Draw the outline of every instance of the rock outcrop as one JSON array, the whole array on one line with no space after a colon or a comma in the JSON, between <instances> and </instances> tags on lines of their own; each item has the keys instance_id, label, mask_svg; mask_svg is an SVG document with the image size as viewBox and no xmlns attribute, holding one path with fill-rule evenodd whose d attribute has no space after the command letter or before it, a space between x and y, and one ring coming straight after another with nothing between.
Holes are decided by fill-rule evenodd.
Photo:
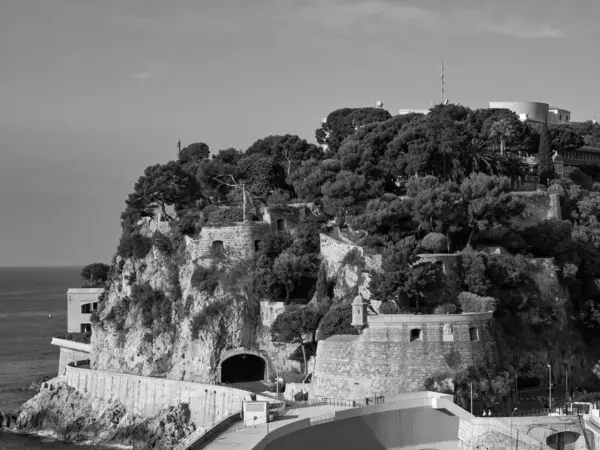
<instances>
[{"instance_id":1,"label":"rock outcrop","mask_svg":"<svg viewBox=\"0 0 600 450\"><path fill-rule=\"evenodd\" d=\"M39 393L22 406L16 419L9 419L11 427L20 432L44 431L54 433L60 440L76 442L90 441L95 443L128 445L136 449L149 448L158 450L171 449L179 442L195 430L194 424L190 422L190 414L188 406L184 404L162 410L153 417L142 417L129 414L121 403L88 398L67 385L62 378L58 377L50 381L47 388L41 389Z\"/></svg>"}]
</instances>

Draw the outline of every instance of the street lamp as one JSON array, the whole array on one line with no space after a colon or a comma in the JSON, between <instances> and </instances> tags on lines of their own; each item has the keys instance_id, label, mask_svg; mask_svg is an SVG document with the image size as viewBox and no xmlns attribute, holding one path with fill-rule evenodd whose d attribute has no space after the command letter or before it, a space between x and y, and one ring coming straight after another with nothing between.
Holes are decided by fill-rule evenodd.
<instances>
[{"instance_id":1,"label":"street lamp","mask_svg":"<svg viewBox=\"0 0 600 450\"><path fill-rule=\"evenodd\" d=\"M549 394L548 396L549 400L548 404L549 408L549 415L551 414L552 400L552 391L551 393L552 385L552 371L551 366L549 363L547 366L549 370Z\"/></svg>"},{"instance_id":2,"label":"street lamp","mask_svg":"<svg viewBox=\"0 0 600 450\"><path fill-rule=\"evenodd\" d=\"M513 416L515 412L516 412L518 408L516 407L515 406L512 412L511 411L510 422L510 426L511 448L512 450L513 435L512 431L513 421Z\"/></svg>"}]
</instances>

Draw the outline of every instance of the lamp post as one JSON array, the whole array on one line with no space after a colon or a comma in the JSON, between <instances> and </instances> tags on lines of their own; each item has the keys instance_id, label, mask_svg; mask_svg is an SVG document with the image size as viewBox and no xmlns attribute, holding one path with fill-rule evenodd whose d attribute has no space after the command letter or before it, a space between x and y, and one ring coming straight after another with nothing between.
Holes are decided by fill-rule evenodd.
<instances>
[{"instance_id":1,"label":"lamp post","mask_svg":"<svg viewBox=\"0 0 600 450\"><path fill-rule=\"evenodd\" d=\"M518 408L516 407L515 406L512 412L511 411L510 424L510 428L511 446L511 450L512 448L513 435L512 431L513 421L513 416L515 412L516 412Z\"/></svg>"},{"instance_id":2,"label":"lamp post","mask_svg":"<svg viewBox=\"0 0 600 450\"><path fill-rule=\"evenodd\" d=\"M552 391L551 393L552 385L552 371L551 366L549 363L547 366L549 370L549 393L548 397L549 399L548 403L549 409L549 415L551 414L552 402Z\"/></svg>"},{"instance_id":3,"label":"lamp post","mask_svg":"<svg viewBox=\"0 0 600 450\"><path fill-rule=\"evenodd\" d=\"M472 417L473 415L473 384L471 381L470 386L470 410Z\"/></svg>"},{"instance_id":4,"label":"lamp post","mask_svg":"<svg viewBox=\"0 0 600 450\"><path fill-rule=\"evenodd\" d=\"M279 395L279 372L277 367L276 370L276 393L278 397Z\"/></svg>"},{"instance_id":5,"label":"lamp post","mask_svg":"<svg viewBox=\"0 0 600 450\"><path fill-rule=\"evenodd\" d=\"M360 383L356 382L354 384L354 401L356 402L357 397L356 394L357 387L359 384Z\"/></svg>"}]
</instances>

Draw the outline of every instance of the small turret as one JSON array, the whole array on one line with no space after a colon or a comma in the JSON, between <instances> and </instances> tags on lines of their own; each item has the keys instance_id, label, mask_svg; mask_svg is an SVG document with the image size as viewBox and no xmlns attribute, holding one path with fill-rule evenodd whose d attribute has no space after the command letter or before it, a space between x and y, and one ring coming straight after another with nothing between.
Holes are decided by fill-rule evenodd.
<instances>
[{"instance_id":1,"label":"small turret","mask_svg":"<svg viewBox=\"0 0 600 450\"><path fill-rule=\"evenodd\" d=\"M351 325L355 327L360 333L364 328L368 326L367 317L367 307L368 305L362 297L363 296L357 295L352 304L352 321Z\"/></svg>"}]
</instances>

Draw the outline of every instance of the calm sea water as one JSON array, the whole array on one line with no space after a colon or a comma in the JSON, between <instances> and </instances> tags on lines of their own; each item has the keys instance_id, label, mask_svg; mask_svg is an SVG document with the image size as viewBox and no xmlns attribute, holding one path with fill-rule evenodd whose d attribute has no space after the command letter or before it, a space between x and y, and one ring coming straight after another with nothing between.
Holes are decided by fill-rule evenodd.
<instances>
[{"instance_id":1,"label":"calm sea water","mask_svg":"<svg viewBox=\"0 0 600 450\"><path fill-rule=\"evenodd\" d=\"M66 290L71 287L78 287L82 284L79 277L80 267L66 267L62 268L0 268L0 410L5 411L17 410L19 406L35 393L23 389L44 375L51 377L57 376L58 364L58 349L50 344L52 336L66 332L67 319L66 310ZM0 450L69 450L74 449L89 450L99 448L80 445L69 445L39 436L27 436L4 432L0 436Z\"/></svg>"}]
</instances>

